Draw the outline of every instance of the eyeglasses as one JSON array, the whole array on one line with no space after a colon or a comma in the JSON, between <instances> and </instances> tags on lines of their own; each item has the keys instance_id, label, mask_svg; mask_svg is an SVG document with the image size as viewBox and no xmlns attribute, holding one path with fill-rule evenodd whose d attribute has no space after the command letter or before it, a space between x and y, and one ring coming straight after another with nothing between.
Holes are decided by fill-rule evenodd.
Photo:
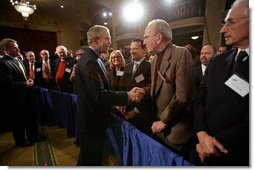
<instances>
[{"instance_id":1,"label":"eyeglasses","mask_svg":"<svg viewBox=\"0 0 254 171\"><path fill-rule=\"evenodd\" d=\"M121 56L112 56L111 59L121 58Z\"/></svg>"},{"instance_id":2,"label":"eyeglasses","mask_svg":"<svg viewBox=\"0 0 254 171\"><path fill-rule=\"evenodd\" d=\"M225 21L221 21L223 22L223 26L229 27L230 26L234 25L239 22L244 21L243 19L248 19L248 17L242 17L238 19L233 20L235 19L230 19L229 17L229 19Z\"/></svg>"},{"instance_id":3,"label":"eyeglasses","mask_svg":"<svg viewBox=\"0 0 254 171\"><path fill-rule=\"evenodd\" d=\"M152 35L147 35L142 38L145 40L149 39L148 38L157 36L159 34L156 34Z\"/></svg>"}]
</instances>

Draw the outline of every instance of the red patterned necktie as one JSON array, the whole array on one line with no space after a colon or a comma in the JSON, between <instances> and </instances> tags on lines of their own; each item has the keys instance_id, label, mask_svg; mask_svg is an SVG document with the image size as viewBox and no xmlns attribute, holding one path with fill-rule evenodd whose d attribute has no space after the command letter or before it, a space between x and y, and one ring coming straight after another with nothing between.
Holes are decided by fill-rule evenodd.
<instances>
[{"instance_id":1,"label":"red patterned necktie","mask_svg":"<svg viewBox=\"0 0 254 171\"><path fill-rule=\"evenodd\" d=\"M49 73L49 69L48 62L44 62L44 68L45 80L48 81L50 76Z\"/></svg>"},{"instance_id":2,"label":"red patterned necktie","mask_svg":"<svg viewBox=\"0 0 254 171\"><path fill-rule=\"evenodd\" d=\"M29 77L32 79L34 79L34 66L33 68L34 64L32 61L30 64L29 73Z\"/></svg>"},{"instance_id":3,"label":"red patterned necktie","mask_svg":"<svg viewBox=\"0 0 254 171\"><path fill-rule=\"evenodd\" d=\"M66 62L65 61L61 61L59 64L58 70L57 71L56 75L55 79L56 77L56 82L59 88L64 78L64 73Z\"/></svg>"}]
</instances>

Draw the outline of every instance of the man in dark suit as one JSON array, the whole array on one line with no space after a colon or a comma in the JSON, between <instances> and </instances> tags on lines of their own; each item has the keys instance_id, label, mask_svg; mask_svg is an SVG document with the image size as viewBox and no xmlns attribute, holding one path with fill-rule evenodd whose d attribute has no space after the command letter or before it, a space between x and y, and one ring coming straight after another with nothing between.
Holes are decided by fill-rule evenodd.
<instances>
[{"instance_id":1,"label":"man in dark suit","mask_svg":"<svg viewBox=\"0 0 254 171\"><path fill-rule=\"evenodd\" d=\"M54 90L56 89L55 76L55 61L49 58L49 51L45 50L41 50L40 55L41 59L35 63L35 85L37 85L37 86L49 89L53 89Z\"/></svg>"},{"instance_id":2,"label":"man in dark suit","mask_svg":"<svg viewBox=\"0 0 254 171\"><path fill-rule=\"evenodd\" d=\"M55 65L56 73L55 77L57 88L60 91L64 92L73 93L74 89L74 84L70 79L71 74L73 69L73 67L76 63L76 61L74 58L67 56L67 49L65 46L61 45L56 47L56 53L59 57L59 58L55 60Z\"/></svg>"},{"instance_id":3,"label":"man in dark suit","mask_svg":"<svg viewBox=\"0 0 254 171\"><path fill-rule=\"evenodd\" d=\"M197 92L194 107L194 125L198 140L196 147L197 151L202 163L206 165L220 166L218 165L231 166L235 165L242 166L249 166L249 106L249 8L249 4L248 0L236 0L229 11L225 19L225 23L221 30L224 35L226 44L238 47L234 50L230 50L215 57L211 60L206 70L205 76L201 83L200 87Z\"/></svg>"},{"instance_id":4,"label":"man in dark suit","mask_svg":"<svg viewBox=\"0 0 254 171\"><path fill-rule=\"evenodd\" d=\"M26 57L23 61L23 63L26 69L26 73L28 77L34 80L35 78L35 55L33 51L29 51L25 53L25 57Z\"/></svg>"},{"instance_id":5,"label":"man in dark suit","mask_svg":"<svg viewBox=\"0 0 254 171\"><path fill-rule=\"evenodd\" d=\"M208 45L203 46L200 52L200 57L195 59L194 64L195 80L195 88L197 89L204 75L206 67L210 60L214 57L216 53L216 49L211 45L208 44Z\"/></svg>"},{"instance_id":6,"label":"man in dark suit","mask_svg":"<svg viewBox=\"0 0 254 171\"><path fill-rule=\"evenodd\" d=\"M107 79L107 72L101 58L101 53L106 53L111 45L111 39L108 27L96 25L88 29L87 36L89 48L85 52L79 61L76 66L75 77L77 88L77 112L76 121L80 148L80 152L77 165L84 165L88 166L101 165L105 134L107 128L111 119L110 111L111 109L111 105L123 105L127 104L129 100L136 101L140 101L143 96L144 92L142 89L134 88L129 92L114 91L110 90L109 83Z\"/></svg>"},{"instance_id":7,"label":"man in dark suit","mask_svg":"<svg viewBox=\"0 0 254 171\"><path fill-rule=\"evenodd\" d=\"M31 135L34 133L34 129L36 129L37 124L32 118L30 114L32 114L26 110L30 107L28 102L30 101L28 94L28 89L33 86L34 83L32 79L27 79L25 72L25 68L23 64L20 60L16 58L19 54L20 51L16 41L8 38L2 40L5 55L0 60L0 80L1 84L0 85L1 101L0 106L1 104L1 115L8 115L8 119L7 122L11 125L13 135L16 145L21 147L30 146L34 144L28 141L28 138L34 138L38 135ZM7 111L5 114L2 112Z\"/></svg>"},{"instance_id":8,"label":"man in dark suit","mask_svg":"<svg viewBox=\"0 0 254 171\"><path fill-rule=\"evenodd\" d=\"M124 89L125 90L129 91L130 90L134 87L144 87L150 84L151 82L151 64L145 58L146 51L145 46L144 44L143 46L143 39L139 38L134 38L131 43L130 47L130 51L132 62L128 63L124 69L124 73L122 79L121 84ZM145 133L150 134L151 132L151 128L153 117L152 118L152 113L151 104L149 96L145 97L141 102L137 103L131 103L126 106L125 111L122 111L124 115L125 119L129 120L132 123L139 129Z\"/></svg>"}]
</instances>

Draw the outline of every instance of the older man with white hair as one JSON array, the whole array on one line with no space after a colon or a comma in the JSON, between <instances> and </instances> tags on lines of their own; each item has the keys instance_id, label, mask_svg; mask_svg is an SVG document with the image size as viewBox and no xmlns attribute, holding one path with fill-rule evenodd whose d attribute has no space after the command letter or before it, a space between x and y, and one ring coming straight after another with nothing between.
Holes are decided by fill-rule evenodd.
<instances>
[{"instance_id":1,"label":"older man with white hair","mask_svg":"<svg viewBox=\"0 0 254 171\"><path fill-rule=\"evenodd\" d=\"M151 63L151 86L145 88L147 94L150 94L153 105L153 112L156 117L151 126L152 131L157 139L179 154L186 156L188 149L188 145L192 136L192 115L188 108L191 102L194 90L193 77L193 60L190 52L186 48L174 45L172 42L172 32L171 28L167 22L159 18L148 23L144 35L144 43L146 46L148 54L155 56Z\"/></svg>"},{"instance_id":2,"label":"older man with white hair","mask_svg":"<svg viewBox=\"0 0 254 171\"><path fill-rule=\"evenodd\" d=\"M249 129L249 0L236 0L227 14L224 25L221 30L224 35L226 44L234 46L236 48L216 56L212 59L207 67L204 79L202 81L196 95L196 99L194 105L194 125L198 141L196 147L199 157L204 165L215 166L223 165L224 166L247 166L250 164L249 155L250 148Z\"/></svg>"},{"instance_id":3,"label":"older man with white hair","mask_svg":"<svg viewBox=\"0 0 254 171\"><path fill-rule=\"evenodd\" d=\"M74 84L73 83L70 79L71 74L73 69L74 64L75 66L76 61L74 58L67 56L67 49L65 46L61 45L56 47L56 54L57 54L59 58L57 60L56 58L55 64L56 74L55 76L57 88L58 90L64 92L73 93L74 88Z\"/></svg>"}]
</instances>

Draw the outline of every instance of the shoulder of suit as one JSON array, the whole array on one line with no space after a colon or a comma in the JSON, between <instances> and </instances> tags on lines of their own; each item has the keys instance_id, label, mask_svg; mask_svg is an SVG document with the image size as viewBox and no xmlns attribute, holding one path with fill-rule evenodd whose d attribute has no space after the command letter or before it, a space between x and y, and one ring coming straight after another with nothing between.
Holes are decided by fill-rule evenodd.
<instances>
[{"instance_id":1,"label":"shoulder of suit","mask_svg":"<svg viewBox=\"0 0 254 171\"><path fill-rule=\"evenodd\" d=\"M176 58L180 58L178 57L183 58L192 59L192 58L191 54L188 49L182 46L178 46L174 44L171 45L173 46L169 46L167 51L164 53L170 53L171 55L171 57Z\"/></svg>"},{"instance_id":2,"label":"shoulder of suit","mask_svg":"<svg viewBox=\"0 0 254 171\"><path fill-rule=\"evenodd\" d=\"M221 60L225 60L232 57L235 57L237 53L237 50L236 49L232 49L230 50L229 50L225 52L214 56L213 59L214 61Z\"/></svg>"},{"instance_id":3,"label":"shoulder of suit","mask_svg":"<svg viewBox=\"0 0 254 171\"><path fill-rule=\"evenodd\" d=\"M188 49L182 46L180 46L173 44L173 46L172 46L174 50L179 51L188 51L189 53Z\"/></svg>"},{"instance_id":4,"label":"shoulder of suit","mask_svg":"<svg viewBox=\"0 0 254 171\"><path fill-rule=\"evenodd\" d=\"M4 55L1 59L2 62L5 63L12 63L10 62L15 61L15 59L14 58L7 55Z\"/></svg>"},{"instance_id":5,"label":"shoulder of suit","mask_svg":"<svg viewBox=\"0 0 254 171\"><path fill-rule=\"evenodd\" d=\"M142 62L146 64L150 64L150 62L146 59L145 58Z\"/></svg>"}]
</instances>

